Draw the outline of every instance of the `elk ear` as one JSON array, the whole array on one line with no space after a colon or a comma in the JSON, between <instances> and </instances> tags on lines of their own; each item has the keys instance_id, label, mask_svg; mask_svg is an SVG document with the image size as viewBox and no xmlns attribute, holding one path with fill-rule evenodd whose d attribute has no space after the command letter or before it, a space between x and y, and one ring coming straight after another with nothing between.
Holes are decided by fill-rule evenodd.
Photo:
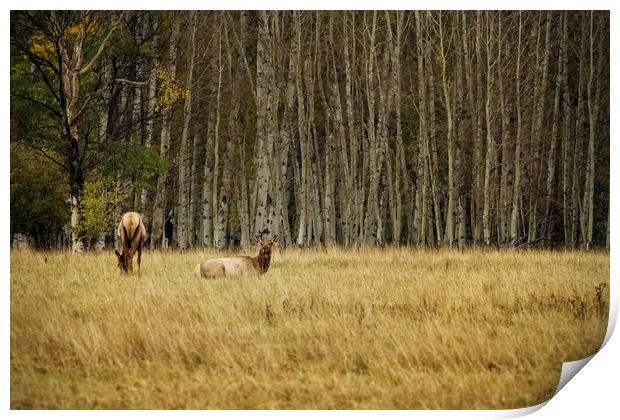
<instances>
[{"instance_id":1,"label":"elk ear","mask_svg":"<svg viewBox=\"0 0 620 420\"><path fill-rule=\"evenodd\" d=\"M279 237L278 235L274 235L274 236L271 240L273 244L274 242L274 244L278 242L279 241Z\"/></svg>"},{"instance_id":2,"label":"elk ear","mask_svg":"<svg viewBox=\"0 0 620 420\"><path fill-rule=\"evenodd\" d=\"M254 234L253 239L258 243L262 242L261 241L261 238L259 236L255 235Z\"/></svg>"}]
</instances>

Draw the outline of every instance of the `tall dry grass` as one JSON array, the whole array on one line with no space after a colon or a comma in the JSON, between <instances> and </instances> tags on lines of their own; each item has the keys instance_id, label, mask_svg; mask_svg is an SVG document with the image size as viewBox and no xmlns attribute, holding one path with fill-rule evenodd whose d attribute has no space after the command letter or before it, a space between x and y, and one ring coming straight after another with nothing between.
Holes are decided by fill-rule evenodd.
<instances>
[{"instance_id":1,"label":"tall dry grass","mask_svg":"<svg viewBox=\"0 0 620 420\"><path fill-rule=\"evenodd\" d=\"M147 252L143 257L143 276L120 276L112 253L77 256L65 253L12 252L11 257L11 408L515 408L536 404L549 398L557 385L562 361L582 358L598 350L606 331L608 307L609 255L601 253L468 251L395 249L352 251L332 249L326 251L290 250L275 253L269 273L259 278L200 280L189 275L197 261L216 254L212 251L180 253Z\"/></svg>"}]
</instances>

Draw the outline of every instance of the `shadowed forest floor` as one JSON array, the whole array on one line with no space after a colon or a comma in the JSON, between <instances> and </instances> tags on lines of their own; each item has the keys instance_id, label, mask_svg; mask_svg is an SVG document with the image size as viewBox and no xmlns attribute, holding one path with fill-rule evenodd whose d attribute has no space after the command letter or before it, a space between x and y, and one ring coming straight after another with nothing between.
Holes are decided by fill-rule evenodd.
<instances>
[{"instance_id":1,"label":"shadowed forest floor","mask_svg":"<svg viewBox=\"0 0 620 420\"><path fill-rule=\"evenodd\" d=\"M606 332L609 301L609 255L605 253L470 250L462 253L454 250L373 249L355 251L338 249L274 251L271 268L264 276L206 281L190 276L198 260L221 254L214 251L144 252L141 276L120 276L113 252L75 256L70 253L14 251L11 255L11 409L63 409L284 408L327 409L518 408L537 404L551 397L558 383L562 361L581 359L597 351Z\"/></svg>"}]
</instances>

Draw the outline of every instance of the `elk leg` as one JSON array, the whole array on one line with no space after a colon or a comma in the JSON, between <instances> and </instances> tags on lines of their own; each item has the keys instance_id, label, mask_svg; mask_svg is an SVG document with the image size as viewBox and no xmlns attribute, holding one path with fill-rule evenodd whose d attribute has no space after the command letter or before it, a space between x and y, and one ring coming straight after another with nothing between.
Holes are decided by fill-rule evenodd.
<instances>
[{"instance_id":1,"label":"elk leg","mask_svg":"<svg viewBox=\"0 0 620 420\"><path fill-rule=\"evenodd\" d=\"M141 274L141 261L142 245L140 245L137 250L138 252L138 256L137 260L138 264L138 272L140 276Z\"/></svg>"}]
</instances>

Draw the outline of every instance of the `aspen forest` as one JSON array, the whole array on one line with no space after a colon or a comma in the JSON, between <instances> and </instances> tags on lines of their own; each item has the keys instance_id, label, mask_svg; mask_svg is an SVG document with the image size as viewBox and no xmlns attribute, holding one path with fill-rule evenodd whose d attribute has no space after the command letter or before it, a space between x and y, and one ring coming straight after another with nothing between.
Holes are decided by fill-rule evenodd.
<instances>
[{"instance_id":1,"label":"aspen forest","mask_svg":"<svg viewBox=\"0 0 620 420\"><path fill-rule=\"evenodd\" d=\"M11 236L23 235L38 248L98 249L115 244L115 229L122 212L139 211L147 227L148 248L247 248L255 235L280 235L280 246L414 246L609 249L610 13L602 11L158 11L12 11L11 16Z\"/></svg>"},{"instance_id":2,"label":"aspen forest","mask_svg":"<svg viewBox=\"0 0 620 420\"><path fill-rule=\"evenodd\" d=\"M609 11L15 11L10 13L10 409L535 409L555 395L567 361L583 363L600 349L608 331L610 292L610 17Z\"/></svg>"}]
</instances>

